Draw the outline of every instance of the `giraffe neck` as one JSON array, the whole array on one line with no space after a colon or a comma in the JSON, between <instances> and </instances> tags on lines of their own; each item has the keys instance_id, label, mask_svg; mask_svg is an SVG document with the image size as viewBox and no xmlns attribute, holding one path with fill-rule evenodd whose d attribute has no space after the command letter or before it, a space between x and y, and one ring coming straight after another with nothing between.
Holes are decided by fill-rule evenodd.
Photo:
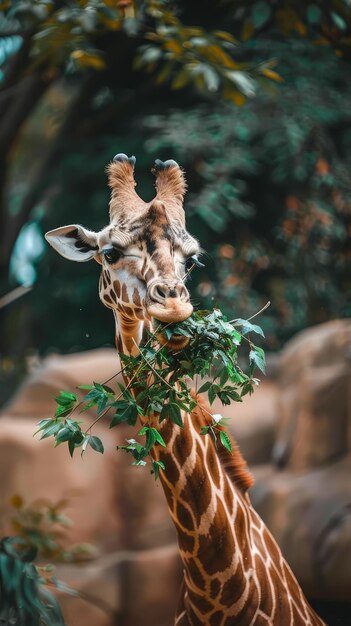
<instances>
[{"instance_id":1,"label":"giraffe neck","mask_svg":"<svg viewBox=\"0 0 351 626\"><path fill-rule=\"evenodd\" d=\"M165 420L161 425L161 433L167 445L166 449L156 446L155 457L164 462L166 469L160 475L170 514L177 532L180 554L184 568L184 579L182 595L175 623L183 626L225 626L263 624L321 626L322 622L311 609L289 567L284 560L279 548L262 521L252 508L246 491L252 481L239 451L235 448L233 459L229 460L229 454L218 452L211 437L199 435L201 426L206 424L206 414L202 411L201 405L190 414L184 414L184 429ZM225 460L229 462L229 467L225 468Z\"/></svg>"},{"instance_id":2,"label":"giraffe neck","mask_svg":"<svg viewBox=\"0 0 351 626\"><path fill-rule=\"evenodd\" d=\"M226 451L219 452L210 436L200 436L201 426L208 425L206 406L197 398L199 405L191 414L183 413L184 428L166 420L159 424L155 416L155 425L161 432L167 448L156 445L152 451L154 458L163 462L165 467L160 476L169 511L177 533L180 554L184 569L183 585L174 626L274 626L323 626L323 621L314 613L274 540L263 522L251 506L247 491L253 481L235 444L233 460ZM127 324L121 316L116 315L116 343L119 350L129 354L140 345L143 323Z\"/></svg>"},{"instance_id":3,"label":"giraffe neck","mask_svg":"<svg viewBox=\"0 0 351 626\"><path fill-rule=\"evenodd\" d=\"M246 495L238 489L232 488L228 477L219 459L212 440L199 434L201 426L206 423L200 410L195 410L191 416L183 414L184 428L163 421L161 432L167 446L166 450L157 449L157 457L164 462L166 469L160 476L171 516L177 532L180 554L183 563L186 594L185 600L187 613L191 616L192 624L212 624L218 611L221 615L235 599L233 592L234 587L238 603L238 613L249 589L244 592L250 581L250 572L252 568L251 547L244 533L241 538L240 529L246 528L248 524L247 516L248 500ZM234 532L233 521L238 529L238 534Z\"/></svg>"},{"instance_id":4,"label":"giraffe neck","mask_svg":"<svg viewBox=\"0 0 351 626\"><path fill-rule=\"evenodd\" d=\"M131 319L114 310L115 326L115 342L118 353L129 355L134 355L138 353L138 347L141 343L146 322L136 319Z\"/></svg>"}]
</instances>

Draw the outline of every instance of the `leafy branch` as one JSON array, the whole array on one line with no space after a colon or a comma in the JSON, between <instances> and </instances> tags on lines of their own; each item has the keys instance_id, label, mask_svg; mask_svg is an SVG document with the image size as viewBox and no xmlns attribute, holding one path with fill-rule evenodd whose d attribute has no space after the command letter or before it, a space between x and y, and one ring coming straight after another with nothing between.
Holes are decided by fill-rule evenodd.
<instances>
[{"instance_id":1,"label":"leafy branch","mask_svg":"<svg viewBox=\"0 0 351 626\"><path fill-rule=\"evenodd\" d=\"M105 384L95 382L91 385L83 385L78 388L87 392L81 401L71 391L61 391L55 399L57 406L53 417L41 420L37 432L41 434L41 439L54 437L56 446L66 442L72 457L76 448L81 448L82 455L88 447L103 454L105 448L100 438L91 434L93 426L110 410L114 411L110 421L110 429L124 422L134 427L140 417L142 425L136 436L145 438L143 444L133 438L127 440L126 445L116 446L132 456L134 465L144 466L149 462L156 479L161 469L165 469L164 464L154 458L152 453L154 446L167 446L156 426L167 419L180 428L184 428L182 411L190 412L198 405L197 394L206 393L211 406L217 397L223 405L241 401L246 394L251 394L260 380L254 377L256 369L265 372L265 358L263 349L253 343L250 335L254 333L264 336L262 329L248 320L238 319L228 322L219 309L211 311L198 311L185 321L177 324L160 324L154 333L150 333L147 343L139 348L139 352L136 356L120 355L122 367L116 375L123 372L125 383L118 383L118 392ZM206 415L208 423L202 427L201 434L211 436L216 444L220 443L231 453L231 440L223 428L225 419L217 414L213 414L201 405L201 411ZM169 342L174 337L184 336L189 340L185 348L177 352L171 350L166 346L160 346L159 335ZM75 419L74 412L82 413L95 406L98 416L86 430L82 430L82 421ZM239 363L238 349L245 340L249 348L247 367L243 368ZM202 383L196 394L188 383L199 378Z\"/></svg>"}]
</instances>

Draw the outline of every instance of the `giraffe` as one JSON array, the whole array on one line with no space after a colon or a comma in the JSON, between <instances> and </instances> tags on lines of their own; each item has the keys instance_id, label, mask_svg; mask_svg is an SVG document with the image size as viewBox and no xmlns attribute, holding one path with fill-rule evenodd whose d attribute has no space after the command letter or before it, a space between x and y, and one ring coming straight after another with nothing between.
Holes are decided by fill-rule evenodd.
<instances>
[{"instance_id":1,"label":"giraffe","mask_svg":"<svg viewBox=\"0 0 351 626\"><path fill-rule=\"evenodd\" d=\"M274 539L252 506L247 492L254 482L234 441L232 457L225 449L217 450L211 438L200 436L201 425L206 425L209 407L198 397L198 406L189 414L183 413L184 428L167 420L158 425L167 448L156 445L153 452L155 460L162 460L166 469L159 474L170 514L175 526L184 571L174 626L320 626L324 624L310 606ZM77 261L95 260L102 265L99 287L100 300L114 312L117 350L121 353L135 354L142 340L144 328L152 328L155 322L179 322L188 318L193 310L185 280L189 267L200 264L201 245L186 230L183 203L186 187L184 172L174 160L155 161L156 197L150 202L144 202L135 191L134 173L135 157L117 154L107 168L111 192L109 225L97 233L76 224L51 230L46 235L47 241L65 258ZM180 350L189 339L175 335L167 342L161 333L158 338L172 350Z\"/></svg>"}]
</instances>

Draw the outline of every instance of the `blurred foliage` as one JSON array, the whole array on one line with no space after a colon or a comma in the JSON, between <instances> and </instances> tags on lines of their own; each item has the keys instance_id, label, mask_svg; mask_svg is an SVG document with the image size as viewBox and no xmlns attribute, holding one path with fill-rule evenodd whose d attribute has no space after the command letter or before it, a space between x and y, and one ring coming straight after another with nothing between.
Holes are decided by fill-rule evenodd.
<instances>
[{"instance_id":1,"label":"blurred foliage","mask_svg":"<svg viewBox=\"0 0 351 626\"><path fill-rule=\"evenodd\" d=\"M171 88L180 89L191 82L201 92L221 91L221 96L242 104L255 90L254 77L279 80L279 76L270 70L271 63L256 65L234 59L240 52L239 42L229 32L220 30L209 31L199 26L185 26L177 17L171 2L164 0L147 0L143 2L100 0L79 0L69 3L59 3L48 0L6 0L0 4L1 66L11 55L15 56L2 73L3 84L0 88L6 90L15 79L11 75L16 64L16 58L22 54L26 46L27 53L22 60L21 72L17 72L16 80L39 71L45 71L41 78L49 84L61 75L76 76L87 70L106 70L109 62L118 62L119 49L113 46L111 55L111 41L127 48L133 47L133 66L136 71L144 67L146 72L154 74L157 83L170 82ZM134 40L135 44L127 44L124 35Z\"/></svg>"},{"instance_id":2,"label":"blurred foliage","mask_svg":"<svg viewBox=\"0 0 351 626\"><path fill-rule=\"evenodd\" d=\"M28 547L34 548L39 559L53 559L57 562L78 562L91 558L94 553L93 547L88 544L79 544L69 547L65 547L67 529L71 527L71 521L64 512L68 504L67 500L61 500L54 504L43 498L26 505L22 497L15 493L9 501L14 511L11 520L11 526L16 536L21 538L22 542Z\"/></svg>"},{"instance_id":3,"label":"blurred foliage","mask_svg":"<svg viewBox=\"0 0 351 626\"><path fill-rule=\"evenodd\" d=\"M190 286L194 300L208 307L216 302L229 316L238 315L246 317L270 300L272 304L263 321L269 348L278 348L294 333L308 325L340 316L350 315L350 219L351 209L349 183L351 125L349 68L327 48L316 48L312 43L297 40L274 42L274 50L284 82L280 85L279 99L262 90L244 107L234 109L217 102L194 104L190 110L169 108L166 114L135 115L126 126L125 134L101 138L70 155L57 172L58 181L65 178L66 186L63 197L60 193L52 204L57 224L66 223L65 212L93 228L102 228L100 206L106 206L109 199L102 170L117 145L124 147L127 153L138 153L137 176L139 193L149 199L152 194L147 168L155 156L162 158L176 157L185 168L190 190L186 204L189 228L197 235L209 256L206 270L197 271ZM88 264L75 267L76 279L72 285L70 264L52 254L49 265L41 266L36 298L42 289L43 316L49 302L44 302L44 291L48 289L44 273L50 273L52 309L60 302L78 316L80 323L66 328L64 319L57 319L57 326L50 331L53 346L56 333L62 334L61 344L67 349L73 345L90 346L109 341L109 336L104 334L112 320L96 298L99 269ZM265 56L272 47L272 41L249 42L250 55ZM102 320L92 331L92 320L88 312ZM54 223L45 218L43 228L50 228ZM92 284L91 273L96 275L96 286Z\"/></svg>"},{"instance_id":4,"label":"blurred foliage","mask_svg":"<svg viewBox=\"0 0 351 626\"><path fill-rule=\"evenodd\" d=\"M71 526L71 521L63 512L68 503L65 499L54 504L45 499L37 500L27 505L20 495L14 494L8 501L14 513L10 522L15 535L4 537L0 540L0 623L24 626L66 626L58 601L51 591L59 591L77 597L99 608L108 615L112 614L111 608L103 601L89 594L75 590L56 577L54 564L43 565L42 561L48 559L58 562L80 563L95 554L95 549L89 544L80 544L66 548L66 529Z\"/></svg>"},{"instance_id":5,"label":"blurred foliage","mask_svg":"<svg viewBox=\"0 0 351 626\"><path fill-rule=\"evenodd\" d=\"M327 49L319 49L307 42L295 41L275 43L274 50L279 61L278 70L284 80L277 99L261 91L254 100L241 109L232 110L222 105L207 107L203 105L189 111L174 111L166 116L151 116L145 120L145 126L155 135L145 143L149 152L156 153L164 150L180 159L186 169L192 168L191 192L188 203L194 217L200 217L208 227L202 244L216 254L217 268L198 287L199 296L215 298L229 312L245 315L263 305L269 298L273 307L263 323L273 347L307 325L350 314L351 279L350 275L351 193L349 184L351 123L349 68ZM253 54L266 53L271 42L254 42L249 46ZM213 230L217 233L217 245L213 250Z\"/></svg>"},{"instance_id":6,"label":"blurred foliage","mask_svg":"<svg viewBox=\"0 0 351 626\"><path fill-rule=\"evenodd\" d=\"M249 2L241 0L223 0L229 7L235 10L233 18L237 21L242 40L247 40L268 30L278 30L286 39L296 35L307 38L320 45L332 45L338 55L350 56L351 32L351 21L350 4L348 0L316 0L309 2L302 0L276 0L272 2L267 0L250 0Z\"/></svg>"},{"instance_id":7,"label":"blurred foliage","mask_svg":"<svg viewBox=\"0 0 351 626\"><path fill-rule=\"evenodd\" d=\"M24 626L66 626L57 600L45 587L46 582L44 570L40 571L34 564L36 556L36 549L28 546L24 541L17 537L7 537L0 540L0 623Z\"/></svg>"},{"instance_id":8,"label":"blurred foliage","mask_svg":"<svg viewBox=\"0 0 351 626\"><path fill-rule=\"evenodd\" d=\"M30 244L44 231L64 223L79 222L97 230L106 224L108 195L103 168L117 151L138 155L137 176L140 194L150 200L153 192L148 171L154 158L177 158L186 169L190 192L187 203L189 227L209 253L206 270L193 279L192 295L207 308L217 303L230 315L249 316L270 298L272 306L263 323L270 348L276 348L303 326L349 313L348 238L350 234L350 204L347 183L351 145L349 68L351 20L349 3L343 0L304 2L297 0L255 1L195 2L80 0L64 3L41 0L7 0L0 2L0 222L1 293L6 293L27 275L35 281L32 292L5 309L2 318L3 382L15 377L19 356L30 350L79 350L113 343L113 322L97 298L98 266L86 263L73 267L46 250Z\"/></svg>"}]
</instances>

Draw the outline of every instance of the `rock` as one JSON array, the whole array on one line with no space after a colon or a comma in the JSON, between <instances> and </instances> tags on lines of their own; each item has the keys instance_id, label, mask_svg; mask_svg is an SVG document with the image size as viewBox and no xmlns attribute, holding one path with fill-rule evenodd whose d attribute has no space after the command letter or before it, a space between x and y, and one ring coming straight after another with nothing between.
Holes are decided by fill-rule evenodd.
<instances>
[{"instance_id":1,"label":"rock","mask_svg":"<svg viewBox=\"0 0 351 626\"><path fill-rule=\"evenodd\" d=\"M91 384L93 380L104 381L114 375L120 368L120 362L116 351L112 349L99 349L71 355L53 355L46 358L39 367L35 368L32 373L28 376L13 398L7 405L2 413L14 417L31 417L37 420L51 415L55 406L54 399L60 389L69 389L75 392L78 385ZM121 380L121 375L116 380Z\"/></svg>"},{"instance_id":2,"label":"rock","mask_svg":"<svg viewBox=\"0 0 351 626\"><path fill-rule=\"evenodd\" d=\"M334 321L311 328L300 333L288 343L281 356L278 380L279 391L277 433L273 453L273 460L279 466L284 466L297 470L305 470L323 465L341 458L350 450L351 436L351 321L346 319Z\"/></svg>"},{"instance_id":3,"label":"rock","mask_svg":"<svg viewBox=\"0 0 351 626\"><path fill-rule=\"evenodd\" d=\"M65 619L69 626L111 626L134 626L141 623L152 626L163 626L172 624L180 585L181 569L176 543L149 550L127 551L129 550L117 551L101 557L90 563L85 563L83 568L77 565L58 565L55 572L58 579L63 581L84 597L70 596L64 593L57 594L63 609ZM88 602L83 598L90 598Z\"/></svg>"},{"instance_id":4,"label":"rock","mask_svg":"<svg viewBox=\"0 0 351 626\"><path fill-rule=\"evenodd\" d=\"M229 406L223 406L217 399L212 406L213 412L222 414L225 418L230 416L231 420L228 425L234 437L238 443L241 451L249 466L252 464L260 464L268 462L271 457L275 434L276 425L278 413L278 389L275 381L264 378L256 389L252 396L245 396L242 403L234 403Z\"/></svg>"},{"instance_id":5,"label":"rock","mask_svg":"<svg viewBox=\"0 0 351 626\"><path fill-rule=\"evenodd\" d=\"M351 321L346 319L331 322L303 331L291 340L281 354L277 377L278 394L277 398L278 416L275 441L272 454L272 464L252 467L256 482L252 492L253 504L272 532L306 593L313 597L349 601L351 596L351 485L350 480L351 384Z\"/></svg>"},{"instance_id":6,"label":"rock","mask_svg":"<svg viewBox=\"0 0 351 626\"><path fill-rule=\"evenodd\" d=\"M341 461L303 473L290 470L276 471L271 465L252 468L256 482L251 493L253 504L271 531L281 548L284 556L297 577L303 589L310 597L344 601L349 601L351 596L351 525L350 486L351 458L347 457Z\"/></svg>"}]
</instances>

